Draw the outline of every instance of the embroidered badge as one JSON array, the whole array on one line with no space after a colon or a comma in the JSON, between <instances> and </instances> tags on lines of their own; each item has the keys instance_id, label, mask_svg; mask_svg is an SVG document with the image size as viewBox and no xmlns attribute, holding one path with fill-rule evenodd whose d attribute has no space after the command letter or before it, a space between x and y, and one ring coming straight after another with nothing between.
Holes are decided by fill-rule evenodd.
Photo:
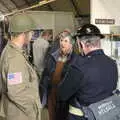
<instances>
[{"instance_id":1,"label":"embroidered badge","mask_svg":"<svg viewBox=\"0 0 120 120\"><path fill-rule=\"evenodd\" d=\"M87 28L86 31L86 33L91 33L91 29L89 28Z\"/></svg>"},{"instance_id":2,"label":"embroidered badge","mask_svg":"<svg viewBox=\"0 0 120 120\"><path fill-rule=\"evenodd\" d=\"M14 85L22 83L22 73L21 72L17 72L15 73L9 73L7 77L8 83L8 85Z\"/></svg>"}]
</instances>

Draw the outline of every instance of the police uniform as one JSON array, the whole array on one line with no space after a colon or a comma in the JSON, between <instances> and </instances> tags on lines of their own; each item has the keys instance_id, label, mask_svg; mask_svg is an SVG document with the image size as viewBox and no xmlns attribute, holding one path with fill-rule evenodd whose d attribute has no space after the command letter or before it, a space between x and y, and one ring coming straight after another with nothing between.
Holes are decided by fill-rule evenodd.
<instances>
[{"instance_id":1,"label":"police uniform","mask_svg":"<svg viewBox=\"0 0 120 120\"><path fill-rule=\"evenodd\" d=\"M58 92L58 96L61 101L65 101L69 100L69 105L70 103L69 110L69 120L86 120L85 115L83 111L83 107L89 106L90 104L95 103L108 97L112 95L113 90L117 89L116 88L118 77L117 67L116 62L104 54L103 50L102 49L98 49L90 52L84 56L80 56L76 58L76 60L71 66L68 73L66 75L63 82L59 85ZM88 120L93 120L92 118Z\"/></svg>"},{"instance_id":2,"label":"police uniform","mask_svg":"<svg viewBox=\"0 0 120 120\"><path fill-rule=\"evenodd\" d=\"M1 92L1 96L3 96L0 102L0 115L2 112L3 117L7 118L5 119L8 120L41 120L40 116L40 107L41 107L40 103L38 85L38 79L36 73L32 67L29 63L26 56L24 51L20 48L13 44L14 43L9 42L5 48L1 56L0 66L0 70L1 74L0 84L2 84Z\"/></svg>"}]
</instances>

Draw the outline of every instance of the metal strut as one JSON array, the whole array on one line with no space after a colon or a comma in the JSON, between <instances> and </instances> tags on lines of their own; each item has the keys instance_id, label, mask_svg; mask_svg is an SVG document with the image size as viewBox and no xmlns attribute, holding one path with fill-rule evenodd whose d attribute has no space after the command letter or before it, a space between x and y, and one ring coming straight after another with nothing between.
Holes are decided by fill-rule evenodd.
<instances>
[{"instance_id":1,"label":"metal strut","mask_svg":"<svg viewBox=\"0 0 120 120\"><path fill-rule=\"evenodd\" d=\"M14 11L10 13L5 14L4 17L7 16L13 15L13 14L26 11L40 6L50 3L55 1L57 0L42 0L44 1L40 1L38 4L34 5L31 6L23 9Z\"/></svg>"}]
</instances>

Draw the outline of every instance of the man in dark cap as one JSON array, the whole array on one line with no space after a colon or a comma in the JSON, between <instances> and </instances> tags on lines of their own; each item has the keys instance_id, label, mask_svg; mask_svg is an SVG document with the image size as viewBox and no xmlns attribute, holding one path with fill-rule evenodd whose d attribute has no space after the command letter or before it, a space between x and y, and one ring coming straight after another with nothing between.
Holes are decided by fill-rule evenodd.
<instances>
[{"instance_id":1,"label":"man in dark cap","mask_svg":"<svg viewBox=\"0 0 120 120\"><path fill-rule=\"evenodd\" d=\"M81 56L78 56L74 62L71 66L63 81L59 86L58 91L58 96L61 101L65 101L69 100L69 115L68 120L93 120L93 118L86 118L86 116L83 111L83 106L88 106L99 101L104 99L112 95L112 91L116 88L118 77L116 62L110 58L106 55L105 54L101 48L100 43L100 39L104 38L105 37L101 34L99 29L95 26L91 24L86 24L79 30L78 30L76 35L75 36L77 40L77 42L81 52Z\"/></svg>"}]
</instances>

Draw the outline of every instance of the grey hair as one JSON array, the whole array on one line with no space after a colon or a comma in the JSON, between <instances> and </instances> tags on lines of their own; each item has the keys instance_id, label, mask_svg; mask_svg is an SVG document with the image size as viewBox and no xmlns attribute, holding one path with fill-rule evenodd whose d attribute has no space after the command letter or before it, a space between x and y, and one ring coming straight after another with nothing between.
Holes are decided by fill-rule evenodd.
<instances>
[{"instance_id":1,"label":"grey hair","mask_svg":"<svg viewBox=\"0 0 120 120\"><path fill-rule=\"evenodd\" d=\"M59 36L60 40L65 38L68 37L72 45L73 44L75 43L75 41L72 36L71 33L67 32L62 32Z\"/></svg>"},{"instance_id":2,"label":"grey hair","mask_svg":"<svg viewBox=\"0 0 120 120\"><path fill-rule=\"evenodd\" d=\"M100 37L98 36L82 36L84 37L80 38L80 41L83 41L86 46L89 47L93 46L94 47L100 47L101 46L100 43Z\"/></svg>"}]
</instances>

